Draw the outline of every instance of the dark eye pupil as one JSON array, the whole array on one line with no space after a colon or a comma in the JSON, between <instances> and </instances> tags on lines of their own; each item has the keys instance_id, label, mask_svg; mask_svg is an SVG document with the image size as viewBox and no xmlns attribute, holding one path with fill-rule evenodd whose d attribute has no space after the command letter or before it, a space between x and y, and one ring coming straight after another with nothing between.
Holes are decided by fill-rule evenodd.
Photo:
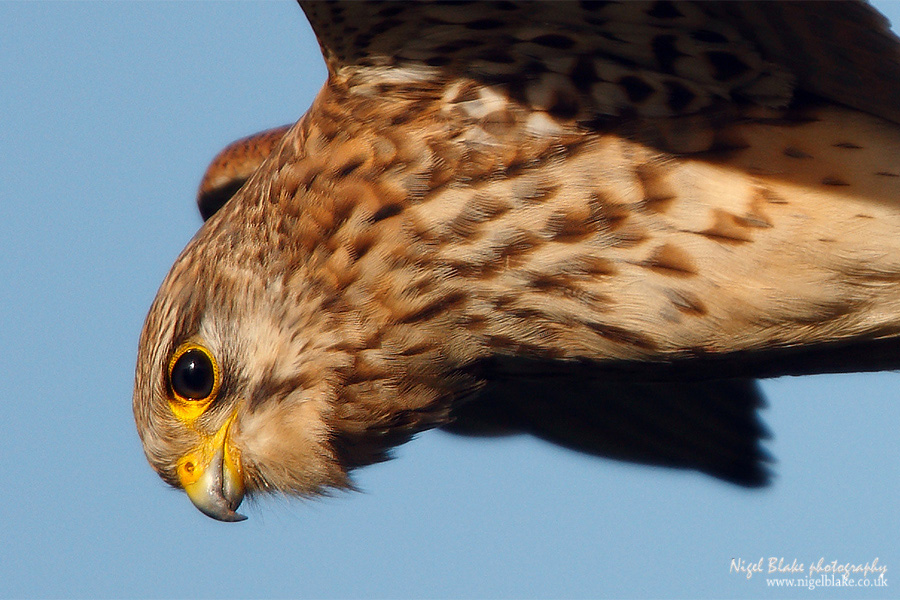
<instances>
[{"instance_id":1,"label":"dark eye pupil","mask_svg":"<svg viewBox=\"0 0 900 600\"><path fill-rule=\"evenodd\" d=\"M171 384L174 391L182 397L192 399L205 399L210 395L213 389L215 376L213 366L208 356L200 350L189 350L178 358L172 368L171 375Z\"/></svg>"}]
</instances>

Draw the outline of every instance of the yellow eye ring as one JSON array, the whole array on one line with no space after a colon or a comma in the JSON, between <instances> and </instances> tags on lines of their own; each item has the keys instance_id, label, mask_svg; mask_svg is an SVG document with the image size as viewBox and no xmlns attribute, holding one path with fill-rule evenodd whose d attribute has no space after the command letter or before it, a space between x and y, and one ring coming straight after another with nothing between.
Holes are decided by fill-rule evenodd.
<instances>
[{"instance_id":1,"label":"yellow eye ring","mask_svg":"<svg viewBox=\"0 0 900 600\"><path fill-rule=\"evenodd\" d=\"M184 421L191 421L200 416L213 399L217 396L221 383L221 375L216 361L211 352L201 345L191 342L181 345L171 357L168 367L168 382L171 393L170 406L177 417Z\"/></svg>"}]
</instances>

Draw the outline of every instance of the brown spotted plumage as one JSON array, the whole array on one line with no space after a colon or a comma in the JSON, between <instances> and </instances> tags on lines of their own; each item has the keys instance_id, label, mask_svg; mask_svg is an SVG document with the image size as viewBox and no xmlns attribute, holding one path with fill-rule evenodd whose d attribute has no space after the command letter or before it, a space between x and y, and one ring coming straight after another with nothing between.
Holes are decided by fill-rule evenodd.
<instances>
[{"instance_id":1,"label":"brown spotted plumage","mask_svg":"<svg viewBox=\"0 0 900 600\"><path fill-rule=\"evenodd\" d=\"M141 337L134 400L135 416L147 456L158 473L216 519L235 520L244 493L314 494L351 485L350 470L386 458L392 447L433 426L479 436L525 431L578 450L619 459L695 469L747 486L766 483L755 377L897 367L900 298L900 45L878 13L863 3L552 2L548 3L301 3L321 43L330 79L300 122L235 144L216 159L204 179L198 201L206 223L180 256L153 304Z\"/></svg>"}]
</instances>

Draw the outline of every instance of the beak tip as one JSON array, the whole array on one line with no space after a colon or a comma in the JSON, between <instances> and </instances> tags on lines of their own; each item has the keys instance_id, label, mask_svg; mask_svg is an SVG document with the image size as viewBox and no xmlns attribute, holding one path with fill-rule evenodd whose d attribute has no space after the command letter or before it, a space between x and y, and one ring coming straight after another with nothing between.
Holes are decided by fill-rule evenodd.
<instances>
[{"instance_id":1,"label":"beak tip","mask_svg":"<svg viewBox=\"0 0 900 600\"><path fill-rule=\"evenodd\" d=\"M238 522L246 520L248 517L233 510L221 510L217 508L214 510L208 510L203 507L197 506L200 511L207 516L218 521L225 522Z\"/></svg>"},{"instance_id":2,"label":"beak tip","mask_svg":"<svg viewBox=\"0 0 900 600\"><path fill-rule=\"evenodd\" d=\"M235 509L240 504L240 499L229 501L219 494L210 494L207 490L203 490L204 493L199 494L193 489L188 489L188 495L195 507L205 515L216 520L224 522L239 522L247 519L247 516L236 512Z\"/></svg>"},{"instance_id":3,"label":"beak tip","mask_svg":"<svg viewBox=\"0 0 900 600\"><path fill-rule=\"evenodd\" d=\"M194 481L189 483L183 483L183 487L194 506L207 516L216 520L226 522L238 522L248 519L245 515L236 512L244 497L244 487L239 472L222 460L222 449L218 449L208 464L204 465L202 475Z\"/></svg>"}]
</instances>

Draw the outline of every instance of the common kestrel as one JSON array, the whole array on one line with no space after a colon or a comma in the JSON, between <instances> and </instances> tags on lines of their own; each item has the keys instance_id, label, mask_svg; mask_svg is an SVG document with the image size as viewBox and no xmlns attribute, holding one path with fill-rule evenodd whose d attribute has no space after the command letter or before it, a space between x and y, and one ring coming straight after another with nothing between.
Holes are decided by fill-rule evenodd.
<instances>
[{"instance_id":1,"label":"common kestrel","mask_svg":"<svg viewBox=\"0 0 900 600\"><path fill-rule=\"evenodd\" d=\"M762 485L767 478L753 377L897 367L900 323L900 45L881 15L864 3L661 2L302 3L322 48L330 77L310 109L295 125L240 142L215 161L201 186L200 207L207 221L182 253L158 292L142 332L133 407L144 450L153 468L210 517L234 521L243 495L270 492L305 496L351 485L351 470L386 458L391 448L427 428L446 427L468 435L527 432L582 451L633 461L696 469L742 485Z\"/></svg>"}]
</instances>

